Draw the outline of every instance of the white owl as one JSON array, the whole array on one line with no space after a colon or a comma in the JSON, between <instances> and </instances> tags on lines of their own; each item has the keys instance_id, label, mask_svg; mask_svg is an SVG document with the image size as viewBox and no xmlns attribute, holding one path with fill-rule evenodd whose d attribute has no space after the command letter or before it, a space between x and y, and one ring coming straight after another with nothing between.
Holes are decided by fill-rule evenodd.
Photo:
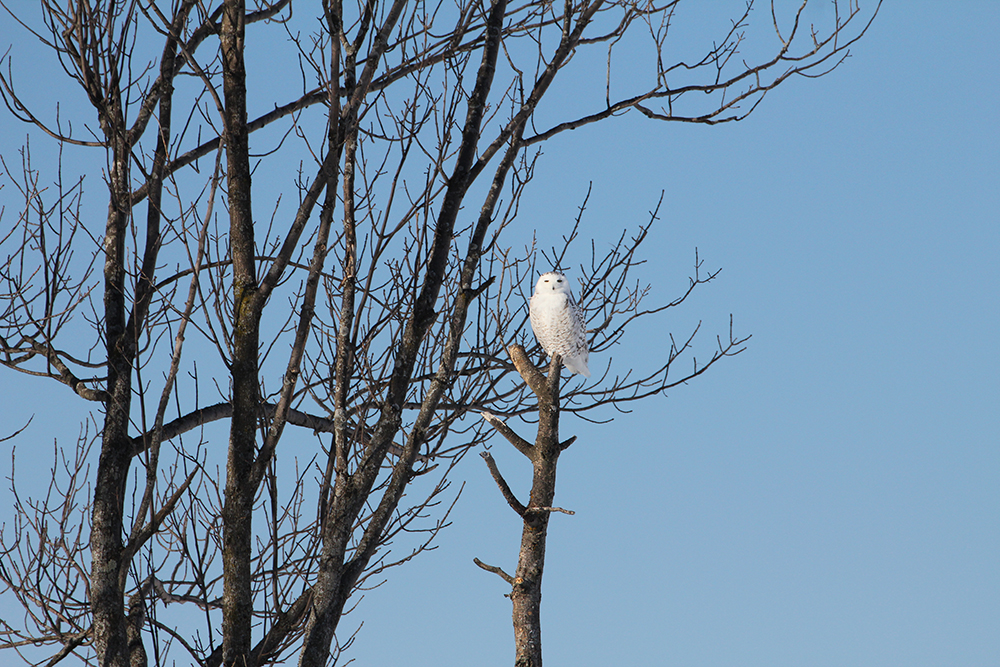
<instances>
[{"instance_id":1,"label":"white owl","mask_svg":"<svg viewBox=\"0 0 1000 667\"><path fill-rule=\"evenodd\" d=\"M548 356L561 355L563 364L573 373L589 377L588 358L589 354L585 323L580 309L573 299L569 282L564 275L556 272L549 272L541 275L536 284L535 291L529 302L530 322L536 337Z\"/></svg>"}]
</instances>

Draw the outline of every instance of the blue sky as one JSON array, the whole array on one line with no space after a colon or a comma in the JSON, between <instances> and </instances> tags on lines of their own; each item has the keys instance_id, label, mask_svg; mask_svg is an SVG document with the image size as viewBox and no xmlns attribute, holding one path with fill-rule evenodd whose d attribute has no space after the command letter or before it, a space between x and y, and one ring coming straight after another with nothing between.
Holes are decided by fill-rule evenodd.
<instances>
[{"instance_id":1,"label":"blue sky","mask_svg":"<svg viewBox=\"0 0 1000 667\"><path fill-rule=\"evenodd\" d=\"M554 516L550 526L542 612L545 661L549 667L598 665L773 666L997 665L1000 661L1000 350L1000 134L996 36L1000 31L1000 4L992 2L887 3L848 61L824 79L790 81L771 93L749 120L713 127L652 123L635 114L565 134L549 143L521 209L534 226L559 232L594 183L583 231L644 223L663 190L666 202L645 253L655 298L668 300L684 289L695 251L722 274L682 308L636 331L614 356L616 369L644 364L643 350L704 320L703 355L733 315L737 334L753 334L746 351L693 382L601 426L564 418L562 432L580 437L561 459L557 504L577 514ZM459 471L467 486L437 549L390 573L386 584L370 592L341 627L364 625L349 653L359 665L507 665L513 658L510 606L501 580L474 567L472 557L512 570L521 531L477 456L468 456ZM524 493L530 472L522 458L498 441L491 449L516 492ZM0 421L11 425L29 407L5 389Z\"/></svg>"},{"instance_id":2,"label":"blue sky","mask_svg":"<svg viewBox=\"0 0 1000 667\"><path fill-rule=\"evenodd\" d=\"M662 300L684 288L696 246L707 268L723 268L721 275L681 311L639 332L615 356L615 365L643 364L642 346L654 346L664 330L682 331L701 318L708 333L724 333L731 312L738 333L752 333L746 353L604 427L563 420L562 432L581 436L561 460L557 503L578 513L552 518L542 610L546 665L991 665L1000 661L1000 399L996 381L1000 368L1000 137L995 121L1000 95L995 46L1000 5L989 3L888 3L847 62L824 79L791 81L773 92L747 121L714 127L652 124L637 116L579 131L547 145L536 179L557 188L536 187L522 208L553 219L571 220L590 180L594 185L585 225L640 224L664 189L667 201L646 255L657 264L648 274ZM408 664L510 664L510 610L501 581L470 566L473 557L513 568L519 528L486 474L471 469L469 485L439 548L368 596L357 646L359 664L383 664L405 658ZM492 447L510 480L529 475L522 461Z\"/></svg>"}]
</instances>

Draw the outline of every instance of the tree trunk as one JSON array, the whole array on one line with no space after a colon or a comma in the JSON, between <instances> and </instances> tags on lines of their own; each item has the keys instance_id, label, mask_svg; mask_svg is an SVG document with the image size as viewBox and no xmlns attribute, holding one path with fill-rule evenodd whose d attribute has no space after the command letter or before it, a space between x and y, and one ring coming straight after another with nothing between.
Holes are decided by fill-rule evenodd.
<instances>
[{"instance_id":1,"label":"tree trunk","mask_svg":"<svg viewBox=\"0 0 1000 667\"><path fill-rule=\"evenodd\" d=\"M116 152L110 174L111 201L104 242L105 259L104 284L105 333L108 363L107 398L92 514L91 551L92 555L91 592L94 646L100 664L104 667L125 667L128 663L128 646L125 621L124 596L120 583L123 525L124 494L131 457L131 440L128 433L131 399L131 359L127 349L127 337L124 298L124 241L128 219L128 151Z\"/></svg>"},{"instance_id":2,"label":"tree trunk","mask_svg":"<svg viewBox=\"0 0 1000 667\"><path fill-rule=\"evenodd\" d=\"M533 465L533 477L529 502L523 514L522 538L517 568L513 580L511 597L513 609L512 616L515 634L515 667L542 667L540 606L548 523L554 502L557 464L561 450L558 431L559 421L559 386L561 359L557 356L550 364L548 377L537 375L529 384L538 397L539 422L535 444L528 453ZM521 372L524 365L523 350L520 355L515 355L515 364ZM533 366L529 370L538 373Z\"/></svg>"},{"instance_id":3,"label":"tree trunk","mask_svg":"<svg viewBox=\"0 0 1000 667\"><path fill-rule=\"evenodd\" d=\"M102 88L93 81L88 92L96 109L111 158L108 174L109 208L104 241L104 331L107 353L107 397L92 516L91 550L92 556L91 596L94 644L99 663L105 667L123 667L128 664L128 645L121 574L128 565L122 562L124 497L132 451L129 427L132 392L131 384L134 343L128 330L125 303L125 241L131 210L129 173L131 155L126 133L116 68L112 65Z\"/></svg>"},{"instance_id":4,"label":"tree trunk","mask_svg":"<svg viewBox=\"0 0 1000 667\"><path fill-rule=\"evenodd\" d=\"M556 470L559 456L576 438L560 443L558 435L561 357L557 355L551 360L548 376L543 375L528 358L522 345L509 346L508 351L517 370L538 400L539 419L536 440L533 445L520 437L495 415L484 411L481 416L533 463L533 479L527 507L518 501L488 451L482 454L493 477L508 504L523 520L521 544L517 567L513 577L498 568L474 559L478 566L501 577L511 586L512 616L515 638L515 667L542 667L540 606L541 602L541 589L549 517L552 511L566 511L553 506L555 494Z\"/></svg>"},{"instance_id":5,"label":"tree trunk","mask_svg":"<svg viewBox=\"0 0 1000 667\"><path fill-rule=\"evenodd\" d=\"M225 0L220 37L224 80L228 198L230 217L230 238L233 266L234 311L232 374L232 414L223 515L224 550L223 557L223 660L225 665L249 666L251 639L252 606L251 583L251 546L253 489L250 482L254 459L258 400L258 344L261 309L257 297L258 287L254 262L254 242L246 106L246 75L244 63L245 31L245 3L240 0Z\"/></svg>"}]
</instances>

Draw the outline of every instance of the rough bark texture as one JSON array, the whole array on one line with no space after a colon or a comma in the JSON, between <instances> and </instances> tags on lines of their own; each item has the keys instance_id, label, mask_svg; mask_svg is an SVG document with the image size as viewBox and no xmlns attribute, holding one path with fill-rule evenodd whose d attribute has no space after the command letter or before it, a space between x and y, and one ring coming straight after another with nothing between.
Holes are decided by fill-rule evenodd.
<instances>
[{"instance_id":1,"label":"rough bark texture","mask_svg":"<svg viewBox=\"0 0 1000 667\"><path fill-rule=\"evenodd\" d=\"M246 114L246 75L244 61L245 33L245 3L240 0L227 0L224 4L220 37L224 80L227 178L233 277L234 328L231 366L233 410L229 443L223 516L223 571L224 581L223 604L223 661L225 665L250 665L251 629L253 605L251 593L251 567L252 507L254 491L249 484L253 467L259 397L258 372L259 325L261 313L255 265L255 244L251 198L251 182Z\"/></svg>"},{"instance_id":2,"label":"rough bark texture","mask_svg":"<svg viewBox=\"0 0 1000 667\"><path fill-rule=\"evenodd\" d=\"M128 150L120 133L111 132L109 138L117 148L110 176L111 200L104 242L104 311L108 361L107 396L102 441L93 503L91 543L92 558L91 601L94 620L95 647L100 663L106 667L123 667L128 664L128 655L123 592L120 585L121 568L128 565L121 562L124 495L131 457L131 439L128 432L131 403L131 362L124 301L124 240L129 217L128 196Z\"/></svg>"},{"instance_id":3,"label":"rough bark texture","mask_svg":"<svg viewBox=\"0 0 1000 667\"><path fill-rule=\"evenodd\" d=\"M473 559L479 567L500 577L511 586L512 617L514 630L516 667L542 667L541 618L541 589L549 518L552 512L574 513L554 506L557 464L560 454L575 441L575 436L563 442L559 441L560 389L560 370L563 362L558 354L551 360L547 375L543 375L532 363L521 345L512 345L507 349L516 369L537 400L539 421L534 444L529 444L493 413L483 412L482 417L532 463L532 484L527 506L517 500L489 452L482 454L492 476L508 504L523 521L522 536L517 566L513 577L498 567L485 564L478 559Z\"/></svg>"},{"instance_id":4,"label":"rough bark texture","mask_svg":"<svg viewBox=\"0 0 1000 667\"><path fill-rule=\"evenodd\" d=\"M537 371L523 353L523 349L513 349L512 357L521 375L531 377L529 384L538 398L539 420L536 440L529 457L533 467L532 483L529 501L524 512L521 545L511 593L515 639L515 666L520 667L542 667L541 621L540 617L542 576L544 569L547 530L555 496L556 469L561 449L559 445L559 383L561 360L557 357L551 361L548 376L543 383Z\"/></svg>"}]
</instances>

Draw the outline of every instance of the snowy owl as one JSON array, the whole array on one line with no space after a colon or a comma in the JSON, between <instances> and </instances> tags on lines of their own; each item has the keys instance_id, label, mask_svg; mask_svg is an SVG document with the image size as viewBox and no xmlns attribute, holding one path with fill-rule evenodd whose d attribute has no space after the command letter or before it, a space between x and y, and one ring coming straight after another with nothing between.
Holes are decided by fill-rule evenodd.
<instances>
[{"instance_id":1,"label":"snowy owl","mask_svg":"<svg viewBox=\"0 0 1000 667\"><path fill-rule=\"evenodd\" d=\"M540 275L529 304L530 322L536 337L548 356L561 355L563 364L573 373L589 377L588 360L589 353L585 326L582 313L572 296L570 284L564 275L556 272L550 272Z\"/></svg>"}]
</instances>

